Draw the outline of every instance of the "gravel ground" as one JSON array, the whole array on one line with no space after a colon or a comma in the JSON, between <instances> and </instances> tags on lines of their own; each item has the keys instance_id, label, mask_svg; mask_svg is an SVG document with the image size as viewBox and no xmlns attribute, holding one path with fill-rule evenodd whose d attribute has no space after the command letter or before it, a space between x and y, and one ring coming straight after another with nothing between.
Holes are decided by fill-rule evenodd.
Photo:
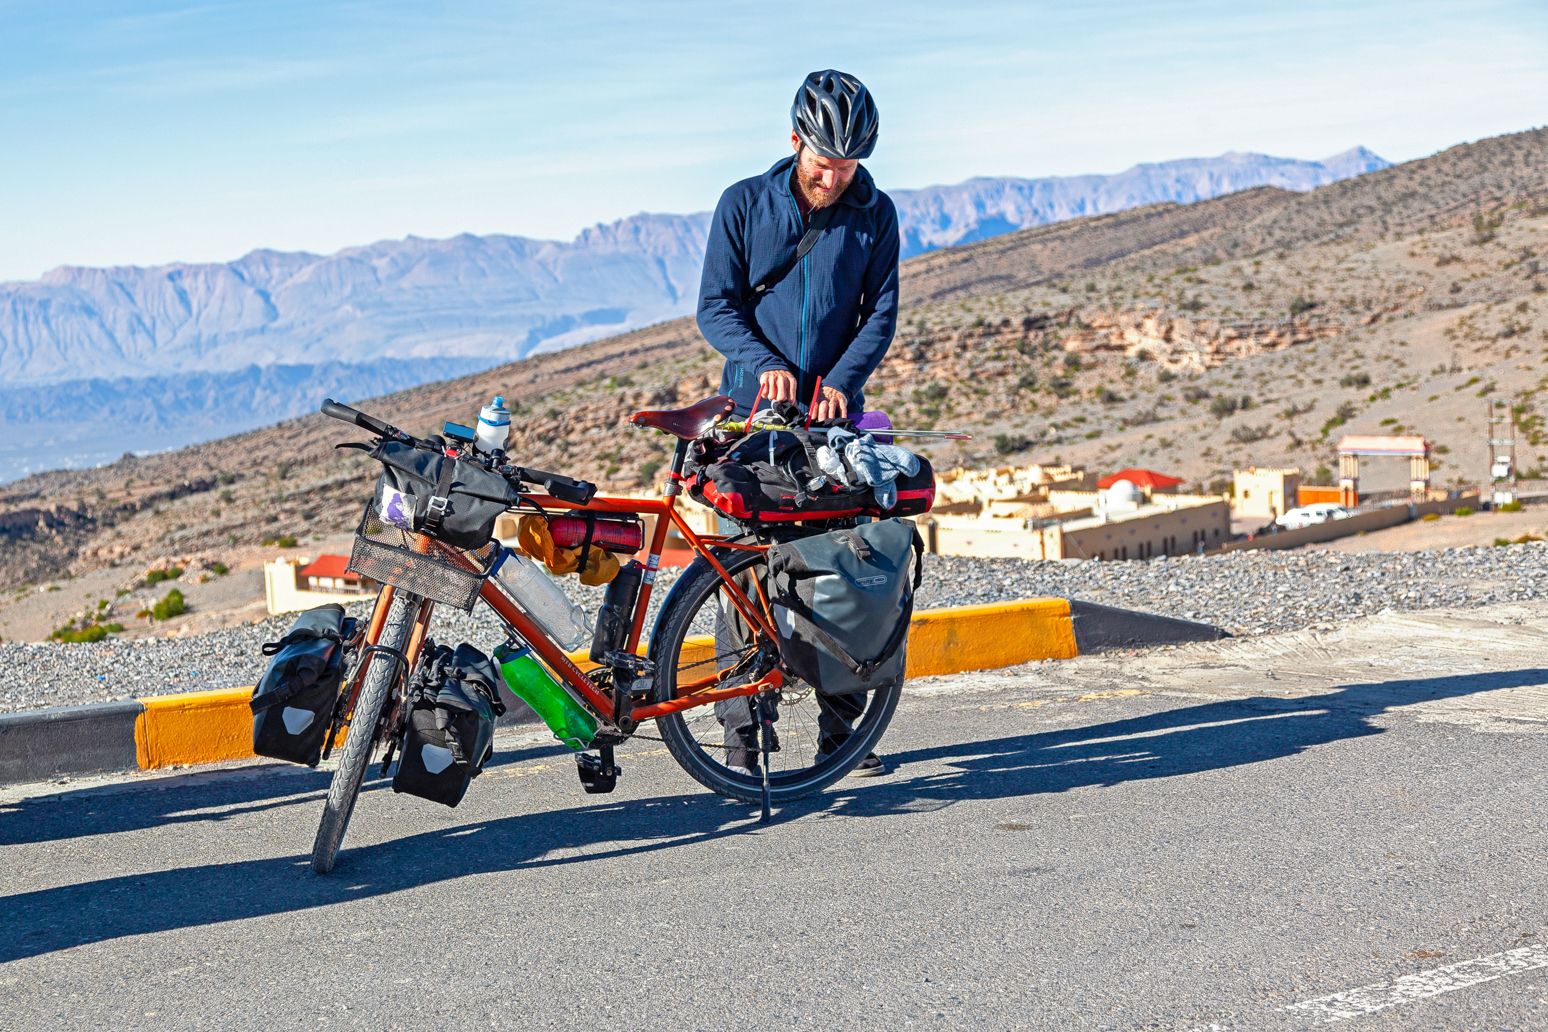
<instances>
[{"instance_id":1,"label":"gravel ground","mask_svg":"<svg viewBox=\"0 0 1548 1032\"><path fill-rule=\"evenodd\" d=\"M1052 562L929 556L919 598L920 607L949 606L1043 596L1064 596L1213 623L1239 635L1261 634L1335 622L1387 610L1412 610L1548 598L1548 542L1522 545L1398 553L1266 552L1122 562L1075 561ZM0 687L0 712L253 684L263 671L260 643L280 637L294 617L280 616L246 626L184 638L108 641L89 645L0 643L0 667L14 672ZM481 606L472 616L442 607L437 613L434 636L449 643L468 640L490 649L502 639L494 616ZM571 583L573 595L594 614L602 590ZM675 574L663 571L654 600L662 599Z\"/></svg>"}]
</instances>

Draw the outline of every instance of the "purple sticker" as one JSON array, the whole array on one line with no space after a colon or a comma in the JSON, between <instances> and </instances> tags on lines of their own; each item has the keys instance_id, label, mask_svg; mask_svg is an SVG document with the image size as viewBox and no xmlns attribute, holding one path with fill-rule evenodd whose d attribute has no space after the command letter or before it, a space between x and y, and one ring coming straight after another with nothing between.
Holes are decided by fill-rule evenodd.
<instances>
[{"instance_id":1,"label":"purple sticker","mask_svg":"<svg viewBox=\"0 0 1548 1032\"><path fill-rule=\"evenodd\" d=\"M405 530L412 530L413 512L413 502L410 497L384 484L378 506L378 510L383 521Z\"/></svg>"}]
</instances>

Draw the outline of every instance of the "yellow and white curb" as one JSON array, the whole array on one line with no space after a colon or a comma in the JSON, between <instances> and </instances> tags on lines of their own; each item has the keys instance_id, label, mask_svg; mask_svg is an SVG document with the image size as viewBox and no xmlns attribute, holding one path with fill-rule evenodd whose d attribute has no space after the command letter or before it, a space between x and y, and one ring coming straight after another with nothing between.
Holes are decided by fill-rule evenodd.
<instances>
[{"instance_id":1,"label":"yellow and white curb","mask_svg":"<svg viewBox=\"0 0 1548 1032\"><path fill-rule=\"evenodd\" d=\"M60 776L192 765L252 758L251 687L147 697L123 702L0 714L0 784L41 781ZM1114 647L1136 647L1221 638L1225 633L1207 625L1058 598L1046 598L919 611L914 615L908 642L907 677L918 678L1005 667L1033 661L1065 659ZM586 668L583 653L573 658Z\"/></svg>"}]
</instances>

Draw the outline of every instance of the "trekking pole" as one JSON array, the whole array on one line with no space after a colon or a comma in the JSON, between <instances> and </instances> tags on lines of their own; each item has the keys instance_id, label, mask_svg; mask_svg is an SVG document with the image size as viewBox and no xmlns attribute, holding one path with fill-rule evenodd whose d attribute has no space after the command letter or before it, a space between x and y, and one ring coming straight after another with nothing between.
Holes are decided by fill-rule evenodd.
<instances>
[{"instance_id":1,"label":"trekking pole","mask_svg":"<svg viewBox=\"0 0 1548 1032\"><path fill-rule=\"evenodd\" d=\"M807 415L803 429L809 431L820 396L822 381L822 375L817 375L812 397L809 403Z\"/></svg>"}]
</instances>

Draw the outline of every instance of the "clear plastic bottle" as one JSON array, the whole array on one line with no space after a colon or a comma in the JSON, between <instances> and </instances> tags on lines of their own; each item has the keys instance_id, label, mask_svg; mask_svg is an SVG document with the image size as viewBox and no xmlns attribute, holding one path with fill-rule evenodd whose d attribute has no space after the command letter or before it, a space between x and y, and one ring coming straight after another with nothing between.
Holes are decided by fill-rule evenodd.
<instances>
[{"instance_id":1,"label":"clear plastic bottle","mask_svg":"<svg viewBox=\"0 0 1548 1032\"><path fill-rule=\"evenodd\" d=\"M536 622L552 640L568 651L574 651L591 638L592 629L584 609L572 601L541 563L514 551L507 550L494 575L500 585L522 611Z\"/></svg>"},{"instance_id":2,"label":"clear plastic bottle","mask_svg":"<svg viewBox=\"0 0 1548 1032\"><path fill-rule=\"evenodd\" d=\"M557 740L574 750L584 750L596 736L598 720L568 692L531 653L527 645L506 645L496 647L494 658L509 689L529 706L551 730Z\"/></svg>"}]
</instances>

